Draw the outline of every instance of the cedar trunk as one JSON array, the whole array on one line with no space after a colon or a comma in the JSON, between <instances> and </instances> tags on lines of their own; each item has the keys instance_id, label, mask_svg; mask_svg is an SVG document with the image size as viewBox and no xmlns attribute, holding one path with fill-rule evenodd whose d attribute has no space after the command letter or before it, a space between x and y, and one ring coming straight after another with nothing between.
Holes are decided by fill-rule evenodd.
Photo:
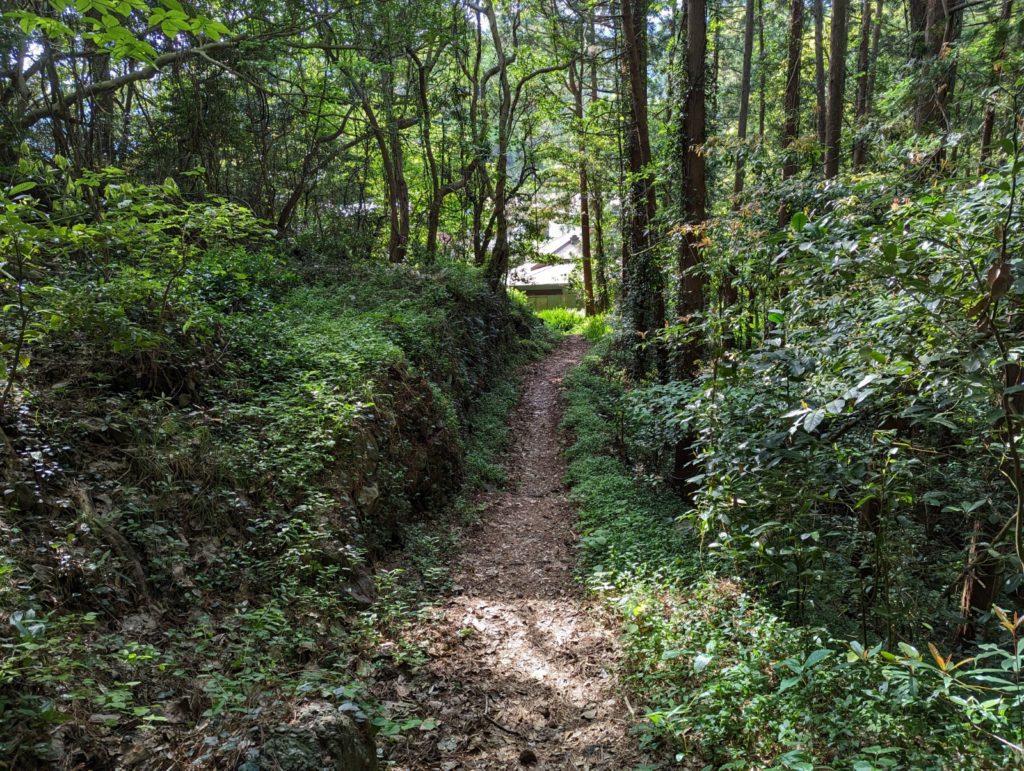
<instances>
[{"instance_id":1,"label":"cedar trunk","mask_svg":"<svg viewBox=\"0 0 1024 771\"><path fill-rule=\"evenodd\" d=\"M838 173L840 164L841 136L846 74L846 56L848 40L848 0L834 0L831 26L828 95L828 109L826 125L825 178L834 178Z\"/></svg>"},{"instance_id":2,"label":"cedar trunk","mask_svg":"<svg viewBox=\"0 0 1024 771\"><path fill-rule=\"evenodd\" d=\"M784 99L783 149L782 177L784 181L797 173L797 163L791 147L798 138L800 110L800 66L804 20L804 0L791 0L788 39L788 60L786 72L786 85Z\"/></svg>"},{"instance_id":3,"label":"cedar trunk","mask_svg":"<svg viewBox=\"0 0 1024 771\"><path fill-rule=\"evenodd\" d=\"M857 134L854 142L852 162L854 172L859 171L867 160L867 142L864 123L868 115L870 100L870 91L871 81L869 77L872 21L872 0L863 0L857 67L857 87L855 103L855 110Z\"/></svg>"},{"instance_id":4,"label":"cedar trunk","mask_svg":"<svg viewBox=\"0 0 1024 771\"><path fill-rule=\"evenodd\" d=\"M747 135L747 128L749 112L754 28L755 18L755 0L746 0L743 59L740 92L740 105L738 123L738 137L740 145L736 160L734 191L735 199L732 207L738 208L740 203L739 198L744 186L744 145Z\"/></svg>"}]
</instances>

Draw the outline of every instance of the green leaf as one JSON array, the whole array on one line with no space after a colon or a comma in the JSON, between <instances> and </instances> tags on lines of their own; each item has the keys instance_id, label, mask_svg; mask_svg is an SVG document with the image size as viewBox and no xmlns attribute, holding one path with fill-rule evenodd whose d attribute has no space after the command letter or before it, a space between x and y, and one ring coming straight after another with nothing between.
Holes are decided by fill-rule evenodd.
<instances>
[{"instance_id":1,"label":"green leaf","mask_svg":"<svg viewBox=\"0 0 1024 771\"><path fill-rule=\"evenodd\" d=\"M29 182L23 182L16 185L8 191L8 195L12 198L22 193L32 190L37 186L35 182L27 181Z\"/></svg>"},{"instance_id":2,"label":"green leaf","mask_svg":"<svg viewBox=\"0 0 1024 771\"><path fill-rule=\"evenodd\" d=\"M899 642L897 647L906 657L919 660L922 656L916 648L902 641Z\"/></svg>"},{"instance_id":3,"label":"green leaf","mask_svg":"<svg viewBox=\"0 0 1024 771\"><path fill-rule=\"evenodd\" d=\"M845 409L846 401L842 398L837 398L826 404L825 409L829 414L839 414Z\"/></svg>"},{"instance_id":4,"label":"green leaf","mask_svg":"<svg viewBox=\"0 0 1024 771\"><path fill-rule=\"evenodd\" d=\"M862 346L859 351L860 356L866 361L874 361L881 364L886 363L887 359L885 355L869 346Z\"/></svg>"},{"instance_id":5,"label":"green leaf","mask_svg":"<svg viewBox=\"0 0 1024 771\"><path fill-rule=\"evenodd\" d=\"M803 422L803 427L806 432L811 433L820 425L824 418L825 414L823 410L817 409L808 413Z\"/></svg>"},{"instance_id":6,"label":"green leaf","mask_svg":"<svg viewBox=\"0 0 1024 771\"><path fill-rule=\"evenodd\" d=\"M780 684L778 691L781 693L798 684L802 679L798 676L794 676L783 679Z\"/></svg>"},{"instance_id":7,"label":"green leaf","mask_svg":"<svg viewBox=\"0 0 1024 771\"><path fill-rule=\"evenodd\" d=\"M804 664L804 668L809 668L814 666L832 654L833 651L829 649L819 649L812 652L808 657Z\"/></svg>"}]
</instances>

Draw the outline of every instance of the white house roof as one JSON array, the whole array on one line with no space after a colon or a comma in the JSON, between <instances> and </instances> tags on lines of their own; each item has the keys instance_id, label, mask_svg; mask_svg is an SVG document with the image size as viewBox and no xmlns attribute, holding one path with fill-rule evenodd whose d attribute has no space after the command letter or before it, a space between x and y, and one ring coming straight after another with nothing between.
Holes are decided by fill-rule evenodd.
<instances>
[{"instance_id":1,"label":"white house roof","mask_svg":"<svg viewBox=\"0 0 1024 771\"><path fill-rule=\"evenodd\" d=\"M569 285L569 278L574 266L574 259L580 256L581 229L577 226L548 222L548 239L538 249L539 254L559 259L556 263L528 263L512 270L509 277L509 285L515 287L565 287Z\"/></svg>"},{"instance_id":2,"label":"white house roof","mask_svg":"<svg viewBox=\"0 0 1024 771\"><path fill-rule=\"evenodd\" d=\"M568 286L570 274L574 266L572 262L561 262L554 264L546 264L534 263L521 266L512 271L509 278L509 285L516 287L555 286Z\"/></svg>"},{"instance_id":3,"label":"white house roof","mask_svg":"<svg viewBox=\"0 0 1024 771\"><path fill-rule=\"evenodd\" d=\"M539 247L539 252L544 255L563 256L569 257L576 256L579 250L580 236L578 233L568 233L548 240Z\"/></svg>"}]
</instances>

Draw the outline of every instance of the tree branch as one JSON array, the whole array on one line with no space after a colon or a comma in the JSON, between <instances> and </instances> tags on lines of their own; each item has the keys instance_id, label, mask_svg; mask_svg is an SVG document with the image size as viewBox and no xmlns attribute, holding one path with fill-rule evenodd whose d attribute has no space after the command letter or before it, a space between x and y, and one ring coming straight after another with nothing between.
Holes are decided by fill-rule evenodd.
<instances>
[{"instance_id":1,"label":"tree branch","mask_svg":"<svg viewBox=\"0 0 1024 771\"><path fill-rule=\"evenodd\" d=\"M221 41L163 54L155 59L151 65L118 77L82 86L70 94L65 95L59 102L41 106L26 112L20 122L22 127L27 128L43 119L66 114L68 108L96 95L117 90L131 83L151 79L169 65L182 61L194 55L206 56L210 53L234 48L247 39L236 38L228 41Z\"/></svg>"}]
</instances>

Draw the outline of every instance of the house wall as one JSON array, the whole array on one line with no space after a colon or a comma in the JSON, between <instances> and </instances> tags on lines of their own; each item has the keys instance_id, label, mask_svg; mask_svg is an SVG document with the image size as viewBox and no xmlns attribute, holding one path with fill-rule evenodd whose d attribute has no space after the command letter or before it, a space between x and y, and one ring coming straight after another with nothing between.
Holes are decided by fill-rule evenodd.
<instances>
[{"instance_id":1,"label":"house wall","mask_svg":"<svg viewBox=\"0 0 1024 771\"><path fill-rule=\"evenodd\" d=\"M530 305L535 310L543 310L556 307L579 308L583 307L582 298L574 291L568 287L546 288L542 289L523 287Z\"/></svg>"}]
</instances>

